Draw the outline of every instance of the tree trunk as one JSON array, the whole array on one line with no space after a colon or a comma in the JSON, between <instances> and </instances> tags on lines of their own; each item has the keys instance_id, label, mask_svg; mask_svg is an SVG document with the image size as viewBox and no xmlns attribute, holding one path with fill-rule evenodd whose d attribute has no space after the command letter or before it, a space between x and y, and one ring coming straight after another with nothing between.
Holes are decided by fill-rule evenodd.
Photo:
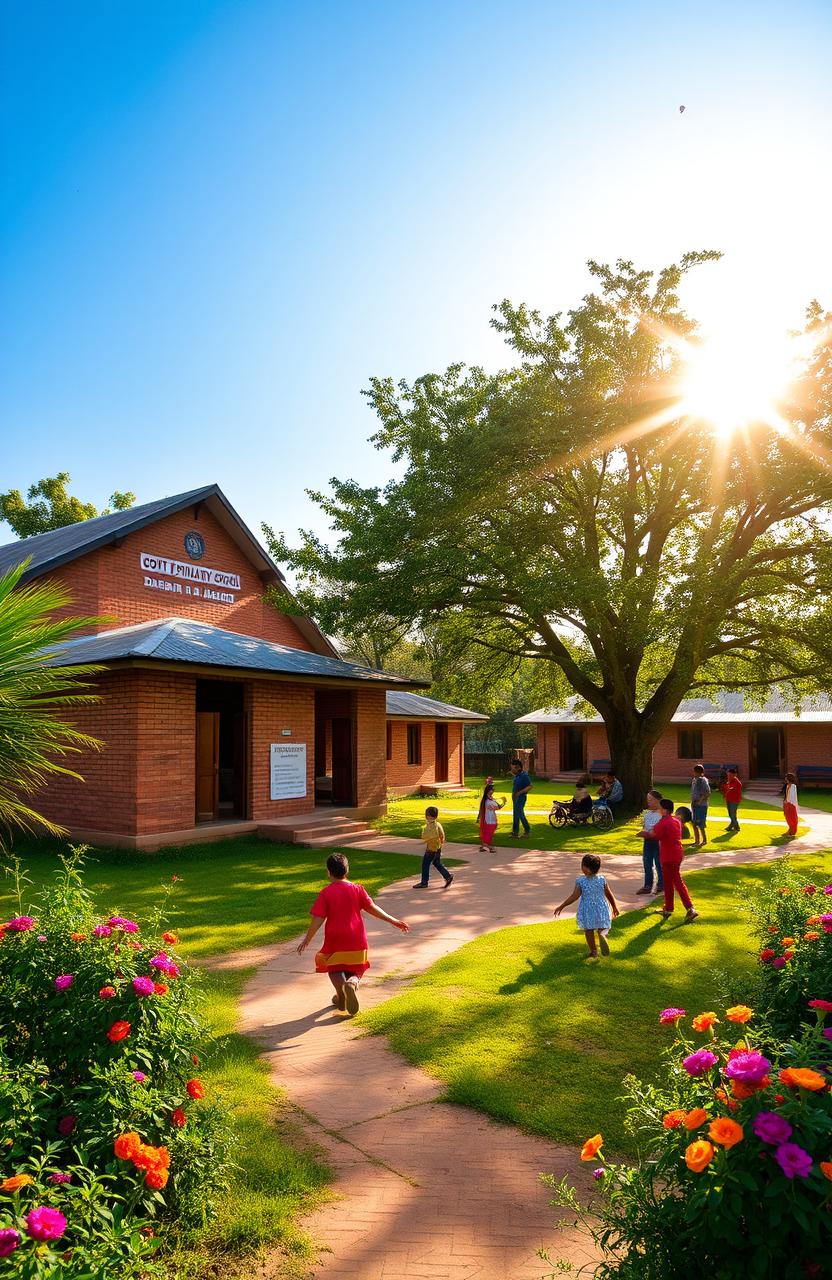
<instances>
[{"instance_id":1,"label":"tree trunk","mask_svg":"<svg viewBox=\"0 0 832 1280\"><path fill-rule=\"evenodd\" d=\"M610 750L611 768L622 784L624 797L620 810L621 814L634 814L644 809L646 792L653 786L652 769L653 750L658 735L647 732L643 726L636 724L627 724L616 718L613 723L606 726Z\"/></svg>"}]
</instances>

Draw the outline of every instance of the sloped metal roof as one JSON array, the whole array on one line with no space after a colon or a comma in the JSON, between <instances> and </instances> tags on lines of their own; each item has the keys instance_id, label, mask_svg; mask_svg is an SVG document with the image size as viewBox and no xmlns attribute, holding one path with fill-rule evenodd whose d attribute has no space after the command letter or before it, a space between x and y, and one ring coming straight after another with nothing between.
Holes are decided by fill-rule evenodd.
<instances>
[{"instance_id":1,"label":"sloped metal roof","mask_svg":"<svg viewBox=\"0 0 832 1280\"><path fill-rule=\"evenodd\" d=\"M255 672L288 674L303 678L334 679L391 686L412 686L415 681L316 653L299 650L261 639L232 632L189 618L169 617L70 640L56 647L51 654L48 665L103 664L128 660L147 660L211 666Z\"/></svg>"},{"instance_id":2,"label":"sloped metal roof","mask_svg":"<svg viewBox=\"0 0 832 1280\"><path fill-rule=\"evenodd\" d=\"M488 722L488 716L423 696L397 690L387 692L387 715L417 719L422 718L434 720L440 719L453 721L474 722Z\"/></svg>"},{"instance_id":3,"label":"sloped metal roof","mask_svg":"<svg viewBox=\"0 0 832 1280\"><path fill-rule=\"evenodd\" d=\"M696 698L682 701L672 719L672 723L735 723L744 724L767 723L832 723L832 696L825 693L803 699L798 712L793 702L779 690L774 690L762 706L753 704L744 693L736 691L720 691L712 698ZM600 715L586 716L577 713L578 699L573 699L561 708L542 708L517 719L515 723L544 724L582 724L601 723Z\"/></svg>"}]
</instances>

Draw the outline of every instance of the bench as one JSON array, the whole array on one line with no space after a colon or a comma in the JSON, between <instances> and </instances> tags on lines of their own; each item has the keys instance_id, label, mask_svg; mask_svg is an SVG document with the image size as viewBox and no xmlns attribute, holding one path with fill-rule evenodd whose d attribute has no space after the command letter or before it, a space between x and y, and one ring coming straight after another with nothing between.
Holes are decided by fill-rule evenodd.
<instances>
[{"instance_id":1,"label":"bench","mask_svg":"<svg viewBox=\"0 0 832 1280\"><path fill-rule=\"evenodd\" d=\"M594 759L589 767L588 772L592 778L600 777L611 770L611 759L598 758L600 759Z\"/></svg>"},{"instance_id":2,"label":"bench","mask_svg":"<svg viewBox=\"0 0 832 1280\"><path fill-rule=\"evenodd\" d=\"M732 763L719 764L711 762L704 762L703 767L706 779L712 783L719 783L728 768L736 770L739 774L739 768L738 764Z\"/></svg>"},{"instance_id":3,"label":"bench","mask_svg":"<svg viewBox=\"0 0 832 1280\"><path fill-rule=\"evenodd\" d=\"M798 765L795 770L799 786L809 785L819 786L824 785L832 785L832 766L824 765Z\"/></svg>"}]
</instances>

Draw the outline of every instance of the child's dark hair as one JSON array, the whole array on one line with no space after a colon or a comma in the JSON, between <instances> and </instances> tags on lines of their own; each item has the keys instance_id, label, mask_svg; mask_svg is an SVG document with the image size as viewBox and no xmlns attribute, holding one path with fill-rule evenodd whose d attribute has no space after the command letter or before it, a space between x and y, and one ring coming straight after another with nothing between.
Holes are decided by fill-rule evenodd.
<instances>
[{"instance_id":1,"label":"child's dark hair","mask_svg":"<svg viewBox=\"0 0 832 1280\"><path fill-rule=\"evenodd\" d=\"M346 855L340 853L336 853L328 856L326 863L327 870L336 879L345 879L349 872L349 863Z\"/></svg>"},{"instance_id":2,"label":"child's dark hair","mask_svg":"<svg viewBox=\"0 0 832 1280\"><path fill-rule=\"evenodd\" d=\"M425 811L425 816L429 818L436 819L439 815L439 811L437 807L433 806L428 806Z\"/></svg>"},{"instance_id":3,"label":"child's dark hair","mask_svg":"<svg viewBox=\"0 0 832 1280\"><path fill-rule=\"evenodd\" d=\"M670 798L662 797L660 801L660 806L666 813L671 814L674 812L675 804Z\"/></svg>"},{"instance_id":4,"label":"child's dark hair","mask_svg":"<svg viewBox=\"0 0 832 1280\"><path fill-rule=\"evenodd\" d=\"M582 858L581 866L588 869L593 874L597 874L601 866L601 860L599 856L591 853L586 853Z\"/></svg>"},{"instance_id":5,"label":"child's dark hair","mask_svg":"<svg viewBox=\"0 0 832 1280\"><path fill-rule=\"evenodd\" d=\"M661 801L663 797L661 792L655 789L650 789L646 794L653 797L659 801Z\"/></svg>"},{"instance_id":6,"label":"child's dark hair","mask_svg":"<svg viewBox=\"0 0 832 1280\"><path fill-rule=\"evenodd\" d=\"M494 784L486 784L483 791L479 804L479 815L482 816L486 802L494 793Z\"/></svg>"},{"instance_id":7,"label":"child's dark hair","mask_svg":"<svg viewBox=\"0 0 832 1280\"><path fill-rule=\"evenodd\" d=\"M784 778L784 782L791 784L797 784L798 781L797 776L794 772L789 771L785 773Z\"/></svg>"}]
</instances>

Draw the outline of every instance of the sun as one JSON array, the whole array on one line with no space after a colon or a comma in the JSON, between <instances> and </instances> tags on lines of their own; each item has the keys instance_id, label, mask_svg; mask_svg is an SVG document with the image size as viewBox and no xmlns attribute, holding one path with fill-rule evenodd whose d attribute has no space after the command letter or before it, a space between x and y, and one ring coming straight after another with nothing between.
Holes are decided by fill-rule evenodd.
<instances>
[{"instance_id":1,"label":"sun","mask_svg":"<svg viewBox=\"0 0 832 1280\"><path fill-rule=\"evenodd\" d=\"M682 411L689 418L704 422L719 436L729 436L736 430L762 424L777 426L782 422L780 406L790 383L794 379L796 354L792 341L785 335L775 340L771 335L734 331L712 336L697 344L686 344L679 384Z\"/></svg>"}]
</instances>

